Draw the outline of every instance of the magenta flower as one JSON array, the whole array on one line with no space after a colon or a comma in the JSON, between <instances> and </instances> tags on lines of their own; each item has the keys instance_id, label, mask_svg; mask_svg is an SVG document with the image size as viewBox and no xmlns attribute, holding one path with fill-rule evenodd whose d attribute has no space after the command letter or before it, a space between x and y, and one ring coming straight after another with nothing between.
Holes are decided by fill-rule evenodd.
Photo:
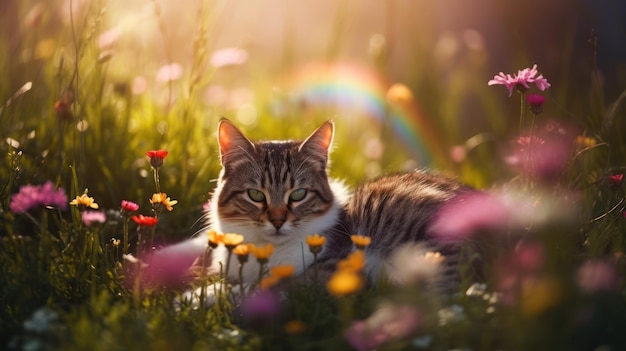
<instances>
[{"instance_id":1,"label":"magenta flower","mask_svg":"<svg viewBox=\"0 0 626 351\"><path fill-rule=\"evenodd\" d=\"M139 209L139 205L138 204L131 201L122 200L121 203L121 207L123 211L130 212L134 212L138 210Z\"/></svg>"},{"instance_id":2,"label":"magenta flower","mask_svg":"<svg viewBox=\"0 0 626 351\"><path fill-rule=\"evenodd\" d=\"M617 186L621 185L623 178L623 174L613 174L615 175L611 175L607 176L607 181L610 187L611 186Z\"/></svg>"},{"instance_id":3,"label":"magenta flower","mask_svg":"<svg viewBox=\"0 0 626 351\"><path fill-rule=\"evenodd\" d=\"M13 213L18 214L24 213L36 207L53 206L63 210L67 210L67 197L64 190L62 188L56 189L55 188L52 182L49 181L40 186L27 185L20 188L19 193L12 195L9 207Z\"/></svg>"},{"instance_id":4,"label":"magenta flower","mask_svg":"<svg viewBox=\"0 0 626 351\"><path fill-rule=\"evenodd\" d=\"M543 104L545 103L546 99L543 95L537 94L528 94L526 97L526 101L530 107L530 108L533 113L533 114L538 115L543 111Z\"/></svg>"},{"instance_id":5,"label":"magenta flower","mask_svg":"<svg viewBox=\"0 0 626 351\"><path fill-rule=\"evenodd\" d=\"M104 212L102 211L82 211L81 214L83 223L87 226L90 226L95 223L104 223L106 220L106 216Z\"/></svg>"},{"instance_id":6,"label":"magenta flower","mask_svg":"<svg viewBox=\"0 0 626 351\"><path fill-rule=\"evenodd\" d=\"M536 64L531 68L527 68L523 70L518 70L517 74L512 77L510 73L505 75L502 71L487 83L489 86L498 84L505 85L509 92L509 97L512 95L513 89L517 89L521 92L524 92L530 88L529 84L534 82L539 90L543 91L552 86L542 75L536 76L538 75L537 66Z\"/></svg>"}]
</instances>

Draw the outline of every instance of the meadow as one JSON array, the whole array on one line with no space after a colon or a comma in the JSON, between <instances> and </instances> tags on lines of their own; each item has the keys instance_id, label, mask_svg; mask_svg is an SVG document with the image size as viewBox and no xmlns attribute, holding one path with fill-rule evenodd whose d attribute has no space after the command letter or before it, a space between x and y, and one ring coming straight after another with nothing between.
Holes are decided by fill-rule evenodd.
<instances>
[{"instance_id":1,"label":"meadow","mask_svg":"<svg viewBox=\"0 0 626 351\"><path fill-rule=\"evenodd\" d=\"M503 1L487 1L498 16L508 48L494 51L490 36L476 29L436 30L439 10L432 2L379 2L368 13L353 1L308 3L311 16L282 1L275 20L255 18L263 6L244 2L198 1L181 6L169 1L31 0L0 4L0 153L5 160L0 165L0 349L30 350L626 350L626 264L625 121L626 72L623 61L606 70L602 46L613 44L584 24L584 10L541 39L529 23L535 14ZM363 287L360 268L367 255L348 258L345 280L327 285L295 279L287 267L272 267L271 252L241 246L240 237L201 232L203 216L221 166L215 130L221 117L230 119L253 139L303 139L328 118L335 121L336 129L329 173L351 186L386 172L421 168L449 174L491 195L445 211L444 231L454 238L485 241L491 260L485 261L471 252L461 269L464 279L458 292L442 296L424 285L444 258L433 252L419 252L398 257L404 264L421 268L410 272L412 284ZM224 244L233 252L230 264L245 264L246 260L265 260L267 271L259 274L259 293L235 297L221 276L189 275L173 283L151 271L143 259L153 249L176 243L195 235L206 236L210 247ZM219 297L212 306L179 302L184 290L211 285ZM234 35L231 27L248 23L280 27L273 32L256 31ZM305 32L298 24L318 21L320 13L329 14L322 29ZM311 233L302 250L317 250L325 243ZM476 262L487 266L479 279L471 272ZM374 13L378 21L358 22L356 16ZM368 244L355 237L356 246Z\"/></svg>"}]
</instances>

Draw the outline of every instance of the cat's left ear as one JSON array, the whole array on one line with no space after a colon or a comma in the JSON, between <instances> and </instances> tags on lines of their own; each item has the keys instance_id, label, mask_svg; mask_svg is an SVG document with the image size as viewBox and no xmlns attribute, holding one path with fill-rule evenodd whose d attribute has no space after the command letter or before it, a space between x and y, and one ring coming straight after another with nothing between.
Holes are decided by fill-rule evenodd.
<instances>
[{"instance_id":1,"label":"cat's left ear","mask_svg":"<svg viewBox=\"0 0 626 351\"><path fill-rule=\"evenodd\" d=\"M299 147L299 151L305 151L322 157L327 161L330 146L332 142L334 134L334 120L328 120L323 124L308 137Z\"/></svg>"}]
</instances>

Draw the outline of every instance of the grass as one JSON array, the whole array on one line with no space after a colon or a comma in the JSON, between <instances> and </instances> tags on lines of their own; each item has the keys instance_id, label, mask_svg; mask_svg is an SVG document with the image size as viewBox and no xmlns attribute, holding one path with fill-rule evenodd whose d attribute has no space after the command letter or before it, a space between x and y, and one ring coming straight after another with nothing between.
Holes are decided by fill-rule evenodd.
<instances>
[{"instance_id":1,"label":"grass","mask_svg":"<svg viewBox=\"0 0 626 351\"><path fill-rule=\"evenodd\" d=\"M445 70L437 68L427 41L410 44L417 57L405 82L414 95L385 100L384 91L378 93L387 115L405 101L421 110L438 131L444 155L436 160L442 172L453 174L469 184L501 193L514 200L521 219L530 207L522 225L509 225L489 247L495 259L486 269L485 285L476 285L470 274L460 291L444 298L418 284L401 287L382 285L337 298L323 286L291 280L284 283L284 299L270 293L262 301L243 303L221 294L213 307L177 306L172 302L191 286L198 287L219 278L198 276L182 287L143 286L137 290L136 264L122 258L122 247L114 244L127 230L133 253L140 234L162 246L194 235L220 168L214 130L222 115L234 120L253 138L303 138L326 119L334 116L337 126L331 174L353 185L373 174L401 169L413 155L386 123L372 123L371 110L332 104L311 105L297 95L297 88L270 78L292 71L294 42L285 42L284 63L265 66L250 57L246 63L217 68L208 64L221 7L207 3L186 27L192 33L182 46L157 1L150 2L144 24L163 45L145 47L145 55L129 37L116 37L116 44L98 44L112 23L124 26L117 3L75 1L73 15L61 20L61 1L12 4L19 25L13 35L0 35L0 68L4 74L0 88L0 150L6 161L0 163L0 292L4 303L0 309L0 344L10 349L107 350L145 349L324 350L367 348L363 343L385 341L379 348L395 350L434 350L623 349L626 343L621 331L626 324L624 242L626 230L624 182L613 177L626 171L622 97L609 103L593 74L591 82L579 82L575 91L558 86L570 78L554 79L541 115L534 117L529 111L520 120L517 93L508 99L503 88L485 85L495 72L486 72L481 60L486 51L467 51L462 62ZM22 214L11 210L12 197L27 185L41 185L48 181L64 191L69 201L88 191L108 218L102 223L84 224L78 206L37 206ZM562 146L542 169L544 154L533 153L526 169L511 167L501 160L519 147L520 129ZM146 151L159 149L170 152L159 170L159 189L178 202L172 211L154 212L150 199L156 188ZM338 6L332 30L338 35L319 51L324 59L339 61L349 6ZM138 214L159 216L154 228L139 227L119 210L122 199L138 203ZM182 76L158 81L155 72L176 59L181 60ZM371 56L370 74L386 79L384 49ZM482 112L475 120L465 120L464 104L477 104ZM545 131L546 119L561 123L555 135ZM453 161L447 154L457 145L463 153ZM258 311L259 306L276 305L271 311ZM461 267L469 273L471 261Z\"/></svg>"}]
</instances>

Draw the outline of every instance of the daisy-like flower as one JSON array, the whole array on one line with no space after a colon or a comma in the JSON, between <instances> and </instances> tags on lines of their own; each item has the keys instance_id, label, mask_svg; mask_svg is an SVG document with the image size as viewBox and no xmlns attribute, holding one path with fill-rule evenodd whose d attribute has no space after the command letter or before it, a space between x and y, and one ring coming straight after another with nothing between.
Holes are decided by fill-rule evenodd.
<instances>
[{"instance_id":1,"label":"daisy-like flower","mask_svg":"<svg viewBox=\"0 0 626 351\"><path fill-rule=\"evenodd\" d=\"M344 270L337 270L330 278L327 284L327 289L330 294L339 297L345 296L354 293L361 289L364 285L364 278L359 274L352 271Z\"/></svg>"},{"instance_id":2,"label":"daisy-like flower","mask_svg":"<svg viewBox=\"0 0 626 351\"><path fill-rule=\"evenodd\" d=\"M247 244L239 244L241 245L237 245L233 250L233 254L234 252L236 256L237 255L238 259L241 264L245 264L247 262L250 250Z\"/></svg>"},{"instance_id":3,"label":"daisy-like flower","mask_svg":"<svg viewBox=\"0 0 626 351\"><path fill-rule=\"evenodd\" d=\"M62 210L67 210L67 197L64 190L62 188L56 189L55 188L52 182L49 181L40 186L27 185L20 188L19 192L11 196L11 200L9 207L13 213L18 214L24 213L34 208L41 206L54 206Z\"/></svg>"},{"instance_id":4,"label":"daisy-like flower","mask_svg":"<svg viewBox=\"0 0 626 351\"><path fill-rule=\"evenodd\" d=\"M231 233L227 233L223 235L222 242L229 251L232 250L239 245L243 243L244 239L243 235Z\"/></svg>"},{"instance_id":5,"label":"daisy-like flower","mask_svg":"<svg viewBox=\"0 0 626 351\"><path fill-rule=\"evenodd\" d=\"M371 242L371 238L369 237L364 236L360 235L351 235L351 239L352 241L359 250L364 250Z\"/></svg>"},{"instance_id":6,"label":"daisy-like flower","mask_svg":"<svg viewBox=\"0 0 626 351\"><path fill-rule=\"evenodd\" d=\"M524 92L530 88L529 84L534 83L539 90L543 91L551 87L551 84L541 75L537 76L538 72L536 63L532 68L527 68L523 70L518 70L517 74L513 76L510 74L505 74L501 72L488 82L488 86L495 85L503 85L509 90L509 97L511 96L514 89Z\"/></svg>"},{"instance_id":7,"label":"daisy-like flower","mask_svg":"<svg viewBox=\"0 0 626 351\"><path fill-rule=\"evenodd\" d=\"M81 213L81 217L83 222L86 226L90 226L95 223L104 223L106 220L106 216L104 212L102 211L84 211Z\"/></svg>"},{"instance_id":8,"label":"daisy-like flower","mask_svg":"<svg viewBox=\"0 0 626 351\"><path fill-rule=\"evenodd\" d=\"M131 201L122 200L121 203L121 209L127 212L134 212L138 210L139 209L139 205L138 204Z\"/></svg>"},{"instance_id":9,"label":"daisy-like flower","mask_svg":"<svg viewBox=\"0 0 626 351\"><path fill-rule=\"evenodd\" d=\"M270 269L270 275L278 278L281 279L287 278L293 276L295 270L294 266L290 265L277 265L279 266L275 266Z\"/></svg>"},{"instance_id":10,"label":"daisy-like flower","mask_svg":"<svg viewBox=\"0 0 626 351\"><path fill-rule=\"evenodd\" d=\"M168 151L164 150L151 150L146 152L146 154L150 159L150 163L153 168L158 168L162 166L164 162L164 158L168 155Z\"/></svg>"},{"instance_id":11,"label":"daisy-like flower","mask_svg":"<svg viewBox=\"0 0 626 351\"><path fill-rule=\"evenodd\" d=\"M112 238L111 241L113 245L113 246L118 247L120 244L120 239Z\"/></svg>"},{"instance_id":12,"label":"daisy-like flower","mask_svg":"<svg viewBox=\"0 0 626 351\"><path fill-rule=\"evenodd\" d=\"M366 263L365 256L364 252L362 250L358 250L353 252L344 259L338 262L337 267L338 270L342 271L357 272L361 272L364 268Z\"/></svg>"},{"instance_id":13,"label":"daisy-like flower","mask_svg":"<svg viewBox=\"0 0 626 351\"><path fill-rule=\"evenodd\" d=\"M208 240L209 242L209 246L212 248L216 248L219 244L223 243L224 234L218 233L214 230L209 230L207 233Z\"/></svg>"},{"instance_id":14,"label":"daisy-like flower","mask_svg":"<svg viewBox=\"0 0 626 351\"><path fill-rule=\"evenodd\" d=\"M310 252L314 254L314 255L320 252L324 244L326 239L325 237L318 234L313 234L315 235L310 235L306 237L306 242L309 247Z\"/></svg>"},{"instance_id":15,"label":"daisy-like flower","mask_svg":"<svg viewBox=\"0 0 626 351\"><path fill-rule=\"evenodd\" d=\"M256 257L257 261L261 264L263 264L267 262L272 254L273 254L274 248L272 244L268 243L267 245L260 247L262 246L257 246L253 244L250 244L249 247L250 252Z\"/></svg>"},{"instance_id":16,"label":"daisy-like flower","mask_svg":"<svg viewBox=\"0 0 626 351\"><path fill-rule=\"evenodd\" d=\"M85 191L82 195L78 196L68 204L75 206L76 206L80 208L87 208L98 209L99 205L95 202L93 197L89 197L87 194L87 190L85 190Z\"/></svg>"},{"instance_id":17,"label":"daisy-like flower","mask_svg":"<svg viewBox=\"0 0 626 351\"><path fill-rule=\"evenodd\" d=\"M148 227L152 227L158 223L158 219L155 217L146 216L140 215L136 215L131 217L133 221L139 225L140 226Z\"/></svg>"},{"instance_id":18,"label":"daisy-like flower","mask_svg":"<svg viewBox=\"0 0 626 351\"><path fill-rule=\"evenodd\" d=\"M173 211L173 206L177 204L179 202L176 200L171 200L169 196L168 198L166 193L155 193L150 200L150 202L153 206L153 207L158 213L164 207L169 211Z\"/></svg>"},{"instance_id":19,"label":"daisy-like flower","mask_svg":"<svg viewBox=\"0 0 626 351\"><path fill-rule=\"evenodd\" d=\"M528 94L526 97L526 101L530 107L530 109L534 115L539 115L543 110L543 104L545 103L546 99L543 95L537 94Z\"/></svg>"}]
</instances>

